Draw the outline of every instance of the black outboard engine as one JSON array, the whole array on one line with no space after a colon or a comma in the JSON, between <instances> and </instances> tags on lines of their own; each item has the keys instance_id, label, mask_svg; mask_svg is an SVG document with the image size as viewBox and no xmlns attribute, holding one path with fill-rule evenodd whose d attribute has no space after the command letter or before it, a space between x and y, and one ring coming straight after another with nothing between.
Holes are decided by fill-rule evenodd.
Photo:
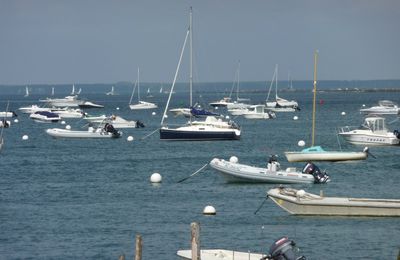
<instances>
[{"instance_id":1,"label":"black outboard engine","mask_svg":"<svg viewBox=\"0 0 400 260\"><path fill-rule=\"evenodd\" d=\"M400 139L400 132L398 130L394 130L394 132L393 132L395 136L399 139Z\"/></svg>"},{"instance_id":2,"label":"black outboard engine","mask_svg":"<svg viewBox=\"0 0 400 260\"><path fill-rule=\"evenodd\" d=\"M136 123L136 128L144 128L145 126L143 122L142 124L142 122L138 120Z\"/></svg>"},{"instance_id":3,"label":"black outboard engine","mask_svg":"<svg viewBox=\"0 0 400 260\"><path fill-rule=\"evenodd\" d=\"M120 135L120 133L114 128L112 124L106 123L104 127L105 131L110 133L115 137L119 137Z\"/></svg>"},{"instance_id":4,"label":"black outboard engine","mask_svg":"<svg viewBox=\"0 0 400 260\"><path fill-rule=\"evenodd\" d=\"M302 171L302 173L310 174L313 175L315 184L316 183L325 183L329 181L330 181L329 175L324 171L321 171L316 165L311 162L307 162Z\"/></svg>"},{"instance_id":5,"label":"black outboard engine","mask_svg":"<svg viewBox=\"0 0 400 260\"><path fill-rule=\"evenodd\" d=\"M291 240L290 240L286 237L282 237L274 242L271 246L269 250L269 255L268 255L260 260L303 260L307 259L304 256L296 257L295 250L295 242Z\"/></svg>"}]
</instances>

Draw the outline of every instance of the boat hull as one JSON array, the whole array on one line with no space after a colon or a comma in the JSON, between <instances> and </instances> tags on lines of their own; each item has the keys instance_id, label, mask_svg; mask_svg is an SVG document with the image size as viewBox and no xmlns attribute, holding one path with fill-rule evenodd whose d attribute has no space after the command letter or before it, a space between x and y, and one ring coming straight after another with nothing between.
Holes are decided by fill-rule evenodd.
<instances>
[{"instance_id":1,"label":"boat hull","mask_svg":"<svg viewBox=\"0 0 400 260\"><path fill-rule=\"evenodd\" d=\"M344 161L365 160L367 157L367 153L363 152L309 152L305 153L301 152L285 152L286 159L290 162L296 162L319 161L328 161L333 162Z\"/></svg>"},{"instance_id":2,"label":"boat hull","mask_svg":"<svg viewBox=\"0 0 400 260\"><path fill-rule=\"evenodd\" d=\"M369 134L357 133L357 130L354 131L341 133L338 134L341 136L348 142L352 144L361 145L378 145L376 146L383 145L399 145L400 141L400 139L399 139L391 133L390 132L391 136L387 134L387 135L376 135Z\"/></svg>"},{"instance_id":3,"label":"boat hull","mask_svg":"<svg viewBox=\"0 0 400 260\"><path fill-rule=\"evenodd\" d=\"M268 191L268 197L274 201L279 206L291 214L298 215L315 215L338 216L360 216L383 217L400 217L400 200L374 199L354 198L322 197L317 195L306 193L301 196L297 195L299 191L292 189L276 188ZM285 190L291 191L285 195Z\"/></svg>"},{"instance_id":4,"label":"boat hull","mask_svg":"<svg viewBox=\"0 0 400 260\"><path fill-rule=\"evenodd\" d=\"M258 260L262 259L265 255L257 253L243 252L221 249L206 249L204 250L200 250L200 253L201 259L206 260ZM192 259L192 250L180 250L176 252L180 259Z\"/></svg>"},{"instance_id":5,"label":"boat hull","mask_svg":"<svg viewBox=\"0 0 400 260\"><path fill-rule=\"evenodd\" d=\"M197 128L194 130L184 127L173 129L162 127L160 130L160 140L181 141L201 141L224 140L240 140L240 131L235 129L226 129L206 130L202 130L201 131L202 127Z\"/></svg>"},{"instance_id":6,"label":"boat hull","mask_svg":"<svg viewBox=\"0 0 400 260\"><path fill-rule=\"evenodd\" d=\"M119 137L112 134L108 132L102 131L76 131L64 129L54 128L50 129L47 129L45 132L51 136L58 138L115 138Z\"/></svg>"},{"instance_id":7,"label":"boat hull","mask_svg":"<svg viewBox=\"0 0 400 260\"><path fill-rule=\"evenodd\" d=\"M224 177L227 182L237 182L260 183L276 183L283 184L306 183L314 183L314 177L309 174L304 174L294 171L296 170L280 171L270 171L264 168L255 167L237 163L234 163L220 159L215 158L208 164Z\"/></svg>"}]
</instances>

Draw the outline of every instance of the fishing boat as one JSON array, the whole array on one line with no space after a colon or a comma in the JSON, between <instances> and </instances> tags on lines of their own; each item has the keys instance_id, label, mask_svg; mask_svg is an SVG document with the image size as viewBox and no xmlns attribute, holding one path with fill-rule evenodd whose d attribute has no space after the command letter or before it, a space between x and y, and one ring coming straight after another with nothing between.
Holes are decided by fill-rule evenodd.
<instances>
[{"instance_id":1,"label":"fishing boat","mask_svg":"<svg viewBox=\"0 0 400 260\"><path fill-rule=\"evenodd\" d=\"M41 107L37 105L30 105L32 106L22 107L21 107L18 109L21 113L30 114L34 113L38 111L51 111L51 108L45 107Z\"/></svg>"},{"instance_id":2,"label":"fishing boat","mask_svg":"<svg viewBox=\"0 0 400 260\"><path fill-rule=\"evenodd\" d=\"M324 172L320 171L318 167L310 162L306 164L301 172L291 166L291 168L281 169L280 165L275 156L271 156L269 160L266 168L257 167L238 163L237 157L232 156L229 161L216 158L212 159L209 165L224 177L227 182L239 182L262 183L279 183L283 184L304 183L325 183L330 180L328 175Z\"/></svg>"},{"instance_id":3,"label":"fishing boat","mask_svg":"<svg viewBox=\"0 0 400 260\"><path fill-rule=\"evenodd\" d=\"M313 102L312 125L312 142L311 146L298 152L285 152L285 156L289 162L315 161L326 161L335 162L344 161L365 160L368 156L368 152L369 150L366 146L363 151L359 152L333 151L328 151L324 150L321 146L314 146L315 134L315 116L316 112L317 74L317 65L318 51L315 51L314 56L314 70L313 93Z\"/></svg>"},{"instance_id":4,"label":"fishing boat","mask_svg":"<svg viewBox=\"0 0 400 260\"><path fill-rule=\"evenodd\" d=\"M364 118L364 123L359 127L355 127L347 126L339 128L339 135L345 139L348 143L359 145L399 145L400 141L400 132L397 130L389 131L385 123L385 118L377 116L373 116Z\"/></svg>"},{"instance_id":5,"label":"fishing boat","mask_svg":"<svg viewBox=\"0 0 400 260\"><path fill-rule=\"evenodd\" d=\"M296 110L300 110L297 101L292 100L290 101L285 99L278 96L278 64L277 66L276 64L275 69L268 93L266 101L266 109L275 112L295 112ZM271 90L273 86L274 84L275 86L275 101L269 102L269 98Z\"/></svg>"},{"instance_id":6,"label":"fishing boat","mask_svg":"<svg viewBox=\"0 0 400 260\"><path fill-rule=\"evenodd\" d=\"M100 127L96 128L92 127L89 127L87 131L82 131L65 129L57 128L48 129L47 128L46 133L53 137L58 138L119 138L122 134L123 133L119 131L114 128L111 124L108 124L104 127Z\"/></svg>"},{"instance_id":7,"label":"fishing boat","mask_svg":"<svg viewBox=\"0 0 400 260\"><path fill-rule=\"evenodd\" d=\"M360 109L360 112L365 114L384 115L396 115L400 113L400 109L397 104L389 100L380 100L377 106L373 106L369 108L364 108Z\"/></svg>"},{"instance_id":8,"label":"fishing boat","mask_svg":"<svg viewBox=\"0 0 400 260\"><path fill-rule=\"evenodd\" d=\"M48 123L54 123L59 122L62 118L57 114L47 111L37 111L37 112L30 114L30 118L34 120L35 122Z\"/></svg>"},{"instance_id":9,"label":"fishing boat","mask_svg":"<svg viewBox=\"0 0 400 260\"><path fill-rule=\"evenodd\" d=\"M222 120L218 121L214 116L206 116L204 121L196 120L198 121L193 121L191 115L189 118L189 122L183 125L176 127L171 127L167 125L164 125L164 121L167 117L166 115L176 81L186 43L189 36L190 36L190 72L189 79L190 107L193 108L192 93L193 78L192 75L192 9L190 9L190 16L189 27L187 31L183 47L180 56L171 89L161 122L160 135L160 140L191 141L223 140L239 140L240 138L241 131L238 125L233 122L229 122L221 123Z\"/></svg>"},{"instance_id":10,"label":"fishing boat","mask_svg":"<svg viewBox=\"0 0 400 260\"><path fill-rule=\"evenodd\" d=\"M291 214L298 215L316 215L339 216L358 216L381 217L400 217L400 199L383 199L361 198L333 197L327 197L322 194L318 195L295 189L283 187L270 189L267 193L268 198L272 199L277 205Z\"/></svg>"},{"instance_id":11,"label":"fishing boat","mask_svg":"<svg viewBox=\"0 0 400 260\"><path fill-rule=\"evenodd\" d=\"M142 101L140 97L140 89L139 76L140 72L138 67L137 74L137 79L134 85L134 86L129 103L129 106L131 110L137 110L152 109L156 109L158 106L155 104L150 102ZM132 103L132 101L136 87L137 87L138 93L138 103L134 104L130 104Z\"/></svg>"},{"instance_id":12,"label":"fishing boat","mask_svg":"<svg viewBox=\"0 0 400 260\"><path fill-rule=\"evenodd\" d=\"M276 114L274 112L268 111L266 109L265 105L253 105L249 107L246 112L242 113L243 117L247 119L272 119L276 118Z\"/></svg>"}]
</instances>

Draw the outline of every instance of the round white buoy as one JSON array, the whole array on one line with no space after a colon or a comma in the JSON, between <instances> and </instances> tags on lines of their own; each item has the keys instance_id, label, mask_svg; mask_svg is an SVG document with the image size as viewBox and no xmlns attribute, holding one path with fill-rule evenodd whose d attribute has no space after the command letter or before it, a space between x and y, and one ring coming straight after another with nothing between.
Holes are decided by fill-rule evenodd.
<instances>
[{"instance_id":1,"label":"round white buoy","mask_svg":"<svg viewBox=\"0 0 400 260\"><path fill-rule=\"evenodd\" d=\"M65 121L61 121L62 126L63 125L67 123Z\"/></svg>"},{"instance_id":2,"label":"round white buoy","mask_svg":"<svg viewBox=\"0 0 400 260\"><path fill-rule=\"evenodd\" d=\"M153 183L160 183L162 180L162 176L158 173L153 173L150 178L150 181Z\"/></svg>"},{"instance_id":3,"label":"round white buoy","mask_svg":"<svg viewBox=\"0 0 400 260\"><path fill-rule=\"evenodd\" d=\"M22 140L28 140L29 138L29 136L27 135L23 135L22 138Z\"/></svg>"},{"instance_id":4,"label":"round white buoy","mask_svg":"<svg viewBox=\"0 0 400 260\"><path fill-rule=\"evenodd\" d=\"M302 147L305 146L305 141L301 140L299 141L298 142L298 146Z\"/></svg>"},{"instance_id":5,"label":"round white buoy","mask_svg":"<svg viewBox=\"0 0 400 260\"><path fill-rule=\"evenodd\" d=\"M152 115L155 116L156 114L156 112L152 112ZM167 115L166 116L167 118Z\"/></svg>"},{"instance_id":6,"label":"round white buoy","mask_svg":"<svg viewBox=\"0 0 400 260\"><path fill-rule=\"evenodd\" d=\"M65 128L65 129L70 130L71 128L71 126L70 125L66 125Z\"/></svg>"},{"instance_id":7,"label":"round white buoy","mask_svg":"<svg viewBox=\"0 0 400 260\"><path fill-rule=\"evenodd\" d=\"M206 206L203 210L203 214L206 215L216 215L216 211L214 207L210 205Z\"/></svg>"},{"instance_id":8,"label":"round white buoy","mask_svg":"<svg viewBox=\"0 0 400 260\"><path fill-rule=\"evenodd\" d=\"M118 107L116 107L116 110L120 110L120 108Z\"/></svg>"},{"instance_id":9,"label":"round white buoy","mask_svg":"<svg viewBox=\"0 0 400 260\"><path fill-rule=\"evenodd\" d=\"M294 116L293 119L294 120L298 120L298 116Z\"/></svg>"},{"instance_id":10,"label":"round white buoy","mask_svg":"<svg viewBox=\"0 0 400 260\"><path fill-rule=\"evenodd\" d=\"M17 119L15 119L14 122L17 123L20 121Z\"/></svg>"},{"instance_id":11,"label":"round white buoy","mask_svg":"<svg viewBox=\"0 0 400 260\"><path fill-rule=\"evenodd\" d=\"M231 163L238 163L238 158L235 156L231 156L229 160Z\"/></svg>"},{"instance_id":12,"label":"round white buoy","mask_svg":"<svg viewBox=\"0 0 400 260\"><path fill-rule=\"evenodd\" d=\"M363 104L362 107L365 107L367 105Z\"/></svg>"},{"instance_id":13,"label":"round white buoy","mask_svg":"<svg viewBox=\"0 0 400 260\"><path fill-rule=\"evenodd\" d=\"M224 118L229 119L230 118L229 115L225 115L227 116Z\"/></svg>"},{"instance_id":14,"label":"round white buoy","mask_svg":"<svg viewBox=\"0 0 400 260\"><path fill-rule=\"evenodd\" d=\"M130 142L134 140L133 136L128 136L127 139L128 142Z\"/></svg>"},{"instance_id":15,"label":"round white buoy","mask_svg":"<svg viewBox=\"0 0 400 260\"><path fill-rule=\"evenodd\" d=\"M217 110L220 108L217 106L214 108Z\"/></svg>"},{"instance_id":16,"label":"round white buoy","mask_svg":"<svg viewBox=\"0 0 400 260\"><path fill-rule=\"evenodd\" d=\"M341 115L344 116L346 115L346 112L341 112Z\"/></svg>"}]
</instances>

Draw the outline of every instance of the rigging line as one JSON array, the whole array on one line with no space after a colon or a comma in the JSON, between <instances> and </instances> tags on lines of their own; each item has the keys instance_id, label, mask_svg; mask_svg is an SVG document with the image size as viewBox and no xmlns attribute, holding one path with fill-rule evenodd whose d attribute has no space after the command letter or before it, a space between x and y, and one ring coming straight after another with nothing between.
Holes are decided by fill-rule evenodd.
<instances>
[{"instance_id":1,"label":"rigging line","mask_svg":"<svg viewBox=\"0 0 400 260\"><path fill-rule=\"evenodd\" d=\"M129 104L131 104L134 94L134 92L135 92L138 81L138 80L137 78L134 84L132 93L130 99Z\"/></svg>"},{"instance_id":2,"label":"rigging line","mask_svg":"<svg viewBox=\"0 0 400 260\"><path fill-rule=\"evenodd\" d=\"M152 135L157 131L161 129L159 128L158 128L149 134L139 139L142 140L143 140Z\"/></svg>"},{"instance_id":3,"label":"rigging line","mask_svg":"<svg viewBox=\"0 0 400 260\"><path fill-rule=\"evenodd\" d=\"M255 216L257 213L262 207L267 200L268 198L268 197L267 195L261 204L254 213Z\"/></svg>"},{"instance_id":4,"label":"rigging line","mask_svg":"<svg viewBox=\"0 0 400 260\"><path fill-rule=\"evenodd\" d=\"M182 179L177 182L178 183L180 183L186 180L200 172L207 166L208 166L208 163L207 163L204 165L199 169L197 171L193 173L189 176Z\"/></svg>"},{"instance_id":5,"label":"rigging line","mask_svg":"<svg viewBox=\"0 0 400 260\"><path fill-rule=\"evenodd\" d=\"M276 76L276 70L274 70L273 76L271 81L270 84L269 90L267 95L266 102L269 100L270 93L274 82L274 80Z\"/></svg>"}]
</instances>

